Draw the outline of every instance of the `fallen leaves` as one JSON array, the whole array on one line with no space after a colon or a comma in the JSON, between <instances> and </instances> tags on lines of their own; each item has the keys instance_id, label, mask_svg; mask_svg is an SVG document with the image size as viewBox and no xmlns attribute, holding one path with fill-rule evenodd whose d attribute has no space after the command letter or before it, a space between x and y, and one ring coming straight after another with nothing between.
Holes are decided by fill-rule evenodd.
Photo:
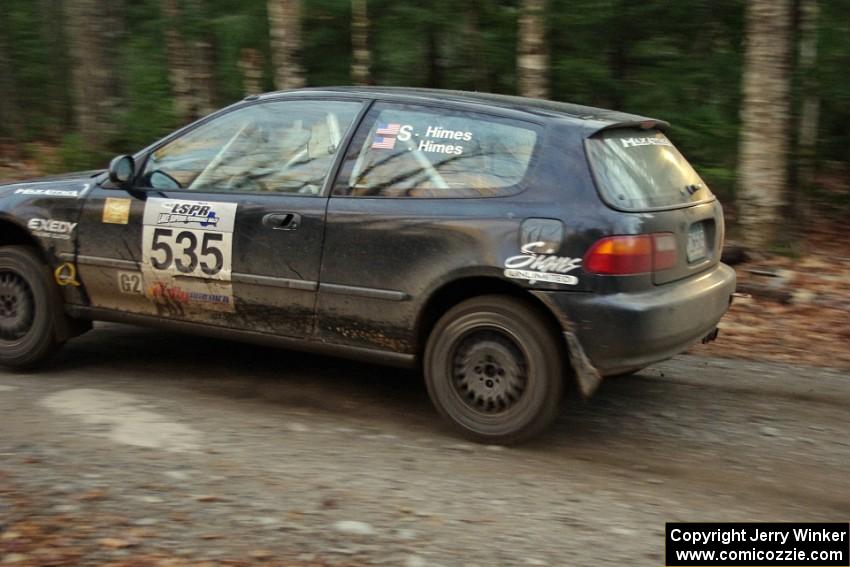
<instances>
[{"instance_id":1,"label":"fallen leaves","mask_svg":"<svg viewBox=\"0 0 850 567\"><path fill-rule=\"evenodd\" d=\"M106 538L101 538L97 540L97 544L102 547L110 549L123 549L139 545L135 542L129 541L124 539L108 537Z\"/></svg>"},{"instance_id":2,"label":"fallen leaves","mask_svg":"<svg viewBox=\"0 0 850 567\"><path fill-rule=\"evenodd\" d=\"M123 528L129 521L102 508L112 502L101 489L82 494L90 504L85 511L78 514L54 514L45 495L23 491L10 475L0 471L0 498L5 507L3 523L0 527L0 565L69 567L83 564L110 567L218 567L223 566L242 567L252 566L327 567L328 563L320 559L305 561L295 559L296 553L282 553L279 549L236 545L240 540L233 540L233 534L208 532L200 535L187 535L186 548L191 549L200 542L218 541L230 544L230 553L212 560L204 557L204 551L199 549L187 554L185 550L164 548L162 544L167 532L149 527L139 528ZM333 563L341 567L346 564Z\"/></svg>"},{"instance_id":3,"label":"fallen leaves","mask_svg":"<svg viewBox=\"0 0 850 567\"><path fill-rule=\"evenodd\" d=\"M740 288L754 294L750 298L736 299L720 324L720 334L716 343L694 346L689 352L700 355L761 360L845 369L850 369L850 261L846 247L836 248L835 243L843 237L836 231L829 243L818 244L819 239L827 239L825 231L812 236L815 242L808 242L809 256L799 259L776 256L736 266Z\"/></svg>"},{"instance_id":4,"label":"fallen leaves","mask_svg":"<svg viewBox=\"0 0 850 567\"><path fill-rule=\"evenodd\" d=\"M227 500L221 496L215 495L201 495L196 498L197 501L203 503L210 503L223 502Z\"/></svg>"},{"instance_id":5,"label":"fallen leaves","mask_svg":"<svg viewBox=\"0 0 850 567\"><path fill-rule=\"evenodd\" d=\"M96 489L84 493L78 496L77 499L82 502L90 502L107 499L108 497L106 490Z\"/></svg>"}]
</instances>

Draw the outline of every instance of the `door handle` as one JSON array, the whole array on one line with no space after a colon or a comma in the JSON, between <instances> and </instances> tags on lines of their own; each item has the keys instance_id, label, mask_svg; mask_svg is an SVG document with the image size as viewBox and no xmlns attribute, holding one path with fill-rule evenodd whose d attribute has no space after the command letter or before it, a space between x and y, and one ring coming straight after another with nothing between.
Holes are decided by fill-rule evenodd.
<instances>
[{"instance_id":1,"label":"door handle","mask_svg":"<svg viewBox=\"0 0 850 567\"><path fill-rule=\"evenodd\" d=\"M264 216L262 220L263 225L273 229L274 230L295 230L300 226L301 220L301 215L296 213L271 213Z\"/></svg>"}]
</instances>

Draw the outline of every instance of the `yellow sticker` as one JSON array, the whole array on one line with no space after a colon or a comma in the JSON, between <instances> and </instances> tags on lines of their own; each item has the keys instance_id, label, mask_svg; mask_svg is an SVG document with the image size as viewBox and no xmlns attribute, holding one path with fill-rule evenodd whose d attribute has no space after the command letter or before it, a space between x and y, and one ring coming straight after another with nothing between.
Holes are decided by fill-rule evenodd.
<instances>
[{"instance_id":1,"label":"yellow sticker","mask_svg":"<svg viewBox=\"0 0 850 567\"><path fill-rule=\"evenodd\" d=\"M77 279L77 270L75 265L71 263L65 263L56 268L54 275L56 283L60 286L71 286L78 287L81 285Z\"/></svg>"},{"instance_id":2,"label":"yellow sticker","mask_svg":"<svg viewBox=\"0 0 850 567\"><path fill-rule=\"evenodd\" d=\"M131 203L131 199L111 198L107 198L104 205L103 212L102 222L112 224L128 224Z\"/></svg>"}]
</instances>

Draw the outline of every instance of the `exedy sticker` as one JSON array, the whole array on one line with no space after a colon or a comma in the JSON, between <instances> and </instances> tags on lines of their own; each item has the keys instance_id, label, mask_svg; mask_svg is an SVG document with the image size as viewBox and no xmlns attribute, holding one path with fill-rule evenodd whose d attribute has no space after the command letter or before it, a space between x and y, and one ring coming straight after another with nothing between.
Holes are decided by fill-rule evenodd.
<instances>
[{"instance_id":1,"label":"exedy sticker","mask_svg":"<svg viewBox=\"0 0 850 567\"><path fill-rule=\"evenodd\" d=\"M59 220L38 218L33 218L28 221L28 227L36 237L48 238L64 240L70 240L73 232L78 223L74 223Z\"/></svg>"},{"instance_id":2,"label":"exedy sticker","mask_svg":"<svg viewBox=\"0 0 850 567\"><path fill-rule=\"evenodd\" d=\"M583 259L557 256L540 252L540 248L546 246L545 242L540 241L526 244L521 247L522 254L506 258L504 274L508 278L528 280L533 284L537 281L570 285L578 285L578 277L567 274L581 267Z\"/></svg>"}]
</instances>

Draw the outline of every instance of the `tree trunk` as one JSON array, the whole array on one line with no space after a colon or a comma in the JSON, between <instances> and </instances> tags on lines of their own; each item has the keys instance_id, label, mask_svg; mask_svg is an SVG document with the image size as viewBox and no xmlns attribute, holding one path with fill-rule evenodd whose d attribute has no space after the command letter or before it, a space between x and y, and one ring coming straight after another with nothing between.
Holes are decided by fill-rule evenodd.
<instances>
[{"instance_id":1,"label":"tree trunk","mask_svg":"<svg viewBox=\"0 0 850 567\"><path fill-rule=\"evenodd\" d=\"M181 27L180 23L183 19L179 0L162 0L161 8L165 24L165 37L168 60L170 81L172 86L174 111L181 123L190 122L211 112L214 106L213 95L212 45L204 39L193 40ZM201 6L192 6L199 11Z\"/></svg>"},{"instance_id":2,"label":"tree trunk","mask_svg":"<svg viewBox=\"0 0 850 567\"><path fill-rule=\"evenodd\" d=\"M214 111L216 107L215 70L215 48L209 29L202 25L200 30L196 30L191 52L194 60L192 67L192 77L194 89L197 117L202 117ZM184 0L189 12L196 22L205 21L209 13L209 3L205 0Z\"/></svg>"},{"instance_id":3,"label":"tree trunk","mask_svg":"<svg viewBox=\"0 0 850 567\"><path fill-rule=\"evenodd\" d=\"M368 85L371 81L371 54L369 48L369 24L367 0L352 0L352 44L353 52L351 74L352 80L355 85Z\"/></svg>"},{"instance_id":4,"label":"tree trunk","mask_svg":"<svg viewBox=\"0 0 850 567\"><path fill-rule=\"evenodd\" d=\"M268 0L268 15L270 27L270 38L272 58L274 69L275 85L280 89L291 89L300 88L305 85L304 74L299 61L299 55L302 47L301 42L301 0Z\"/></svg>"},{"instance_id":5,"label":"tree trunk","mask_svg":"<svg viewBox=\"0 0 850 567\"><path fill-rule=\"evenodd\" d=\"M49 60L50 77L46 86L50 94L47 101L51 118L51 134L56 138L60 138L74 122L69 90L67 86L71 80L69 70L70 64L67 51L67 40L63 26L63 0L39 0L39 9L41 16L41 39L45 46Z\"/></svg>"},{"instance_id":6,"label":"tree trunk","mask_svg":"<svg viewBox=\"0 0 850 567\"><path fill-rule=\"evenodd\" d=\"M194 62L192 68L192 82L194 86L195 118L206 116L215 110L215 80L214 73L215 53L213 43L208 39L204 37L193 42L192 51Z\"/></svg>"},{"instance_id":7,"label":"tree trunk","mask_svg":"<svg viewBox=\"0 0 850 567\"><path fill-rule=\"evenodd\" d=\"M18 126L17 95L11 70L11 59L9 55L7 37L8 30L5 24L8 20L3 12L4 8L0 5L0 144L15 141L18 136Z\"/></svg>"},{"instance_id":8,"label":"tree trunk","mask_svg":"<svg viewBox=\"0 0 850 567\"><path fill-rule=\"evenodd\" d=\"M75 0L65 4L72 60L72 87L77 128L86 150L93 152L101 152L107 148L111 136L115 133L115 115L119 107L122 81L119 70L119 57L123 27L124 6L122 0Z\"/></svg>"},{"instance_id":9,"label":"tree trunk","mask_svg":"<svg viewBox=\"0 0 850 567\"><path fill-rule=\"evenodd\" d=\"M484 60L484 49L479 26L480 5L479 0L468 0L465 2L464 25L463 50L467 61L469 76L468 80L471 88L476 91L487 90L487 70Z\"/></svg>"},{"instance_id":10,"label":"tree trunk","mask_svg":"<svg viewBox=\"0 0 850 567\"><path fill-rule=\"evenodd\" d=\"M193 101L190 64L188 51L184 37L179 28L180 14L177 0L162 0L162 13L165 27L164 31L169 70L169 74L173 95L173 105L174 111L181 123L190 121L193 114Z\"/></svg>"},{"instance_id":11,"label":"tree trunk","mask_svg":"<svg viewBox=\"0 0 850 567\"><path fill-rule=\"evenodd\" d=\"M634 26L634 20L630 15L631 0L621 0L614 4L614 14L609 25L610 49L608 57L608 65L613 83L613 88L609 89L609 97L604 103L614 109L623 109L626 105L625 95L628 90L627 84L629 73L629 47L632 42L630 35Z\"/></svg>"},{"instance_id":12,"label":"tree trunk","mask_svg":"<svg viewBox=\"0 0 850 567\"><path fill-rule=\"evenodd\" d=\"M263 92L262 84L263 74L262 59L262 55L257 49L249 48L243 48L240 52L239 67L243 80L243 91L246 96L259 94Z\"/></svg>"},{"instance_id":13,"label":"tree trunk","mask_svg":"<svg viewBox=\"0 0 850 567\"><path fill-rule=\"evenodd\" d=\"M545 21L545 0L522 0L518 34L518 57L517 61L518 81L518 91L521 96L544 98L548 97L548 75L549 69L548 54L546 46Z\"/></svg>"},{"instance_id":14,"label":"tree trunk","mask_svg":"<svg viewBox=\"0 0 850 567\"><path fill-rule=\"evenodd\" d=\"M818 20L819 8L817 0L800 0L799 11L799 45L798 60L802 101L798 131L798 160L797 179L800 191L791 191L791 202L802 207L805 201L800 198L802 193L811 188L814 183L815 162L818 131L820 103L818 93L817 66Z\"/></svg>"},{"instance_id":15,"label":"tree trunk","mask_svg":"<svg viewBox=\"0 0 850 567\"><path fill-rule=\"evenodd\" d=\"M750 0L747 10L746 49L743 73L743 97L741 111L741 136L737 193L738 217L744 242L750 249L765 250L776 242L786 190L788 169L788 128L790 112L790 35L792 10L790 0Z\"/></svg>"},{"instance_id":16,"label":"tree trunk","mask_svg":"<svg viewBox=\"0 0 850 567\"><path fill-rule=\"evenodd\" d=\"M443 69L439 35L440 31L439 26L432 22L429 22L426 34L426 67L427 71L426 76L426 87L431 88L442 88L443 84Z\"/></svg>"}]
</instances>

